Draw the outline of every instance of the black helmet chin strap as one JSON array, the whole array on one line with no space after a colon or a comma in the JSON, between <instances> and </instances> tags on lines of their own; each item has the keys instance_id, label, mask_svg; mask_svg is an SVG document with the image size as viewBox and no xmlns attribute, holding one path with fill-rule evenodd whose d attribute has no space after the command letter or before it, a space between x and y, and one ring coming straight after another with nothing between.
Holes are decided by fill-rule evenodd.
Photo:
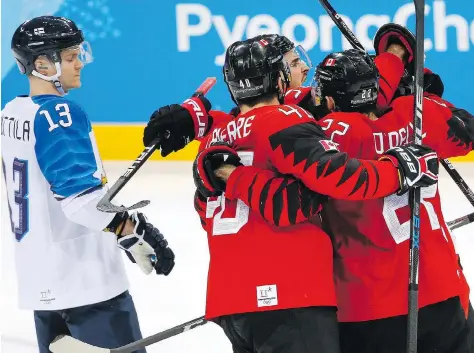
<instances>
[{"instance_id":1,"label":"black helmet chin strap","mask_svg":"<svg viewBox=\"0 0 474 353\"><path fill-rule=\"evenodd\" d=\"M286 85L287 84L283 84L285 85L284 89L279 90L278 96L278 100L280 104L284 104L285 95L287 90Z\"/></svg>"},{"instance_id":2,"label":"black helmet chin strap","mask_svg":"<svg viewBox=\"0 0 474 353\"><path fill-rule=\"evenodd\" d=\"M282 89L280 89L277 85L278 91L278 100L280 104L284 104L284 100L287 92L290 85L291 79L291 77L287 76L292 74L288 72L290 71L281 70L283 71L280 71L280 78L282 82ZM278 80L277 83L278 85Z\"/></svg>"}]
</instances>

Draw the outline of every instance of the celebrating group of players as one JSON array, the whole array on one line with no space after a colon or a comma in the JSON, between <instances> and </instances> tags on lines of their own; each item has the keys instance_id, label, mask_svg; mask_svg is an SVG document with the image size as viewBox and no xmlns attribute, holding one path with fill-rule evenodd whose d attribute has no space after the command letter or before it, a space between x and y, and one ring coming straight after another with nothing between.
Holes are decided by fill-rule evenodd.
<instances>
[{"instance_id":1,"label":"celebrating group of players","mask_svg":"<svg viewBox=\"0 0 474 353\"><path fill-rule=\"evenodd\" d=\"M165 106L154 112L144 132L144 145L148 144L156 137L170 135L160 143L163 156L180 149L195 138L201 141L200 150L193 165L193 175L196 186L195 206L208 237L210 256L207 294L206 317L220 325L233 345L234 352L404 352L406 345L408 300L409 232L410 207L407 190L412 187L422 187L419 299L419 352L471 352L469 289L443 215L437 185L437 159L465 155L473 149L474 119L467 111L457 108L442 98L444 87L438 75L425 70L423 146L411 144L413 133L413 75L415 38L407 29L395 24L388 24L379 29L374 40L376 59L355 49L327 55L317 67L311 87L302 87L309 68L302 51L284 36L264 35L234 43L227 49L223 73L232 99L238 106L228 114L211 110L211 103L204 97L194 97L180 105Z\"/></svg>"},{"instance_id":2,"label":"celebrating group of players","mask_svg":"<svg viewBox=\"0 0 474 353\"><path fill-rule=\"evenodd\" d=\"M192 169L196 188L194 204L208 238L210 256L205 317L221 326L232 344L235 353L397 353L405 351L407 324L410 207L407 192L414 187L422 187L419 287L419 352L473 352L474 315L469 302L469 289L441 209L437 186L439 158L465 155L474 148L474 117L443 99L443 85L439 76L425 69L423 146L412 144L414 36L396 23L381 27L374 38L376 57L354 49L328 55L318 64L310 87L303 86L311 65L304 49L278 34L263 35L233 43L227 50L222 74L236 107L229 113L211 110L211 103L200 94L180 104L165 105L153 113L143 135L145 146L159 136L162 156L184 148L192 139L202 141ZM31 93L14 98L2 111L2 159L11 219L11 229L15 236L20 307L33 310L40 353L49 353L48 345L58 334L68 334L94 345L112 349L142 338L118 247L146 273L170 274L174 266L174 254L161 233L140 212L107 214L98 211L95 206L107 191L107 184L89 119L80 106L65 97L69 90L80 87L80 72L92 56L82 34L73 21L61 17L43 16L24 22L13 35L12 50L21 73L27 75Z\"/></svg>"}]
</instances>

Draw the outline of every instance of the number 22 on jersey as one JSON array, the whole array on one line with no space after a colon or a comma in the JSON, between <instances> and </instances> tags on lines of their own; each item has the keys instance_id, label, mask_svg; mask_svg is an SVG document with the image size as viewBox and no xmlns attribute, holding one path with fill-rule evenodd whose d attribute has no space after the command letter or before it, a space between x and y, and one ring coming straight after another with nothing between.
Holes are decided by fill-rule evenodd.
<instances>
[{"instance_id":1,"label":"number 22 on jersey","mask_svg":"<svg viewBox=\"0 0 474 353\"><path fill-rule=\"evenodd\" d=\"M206 217L208 219L213 218L213 235L222 235L235 234L248 222L249 214L249 208L242 200L229 200L225 198L225 192L222 195L216 198L207 198ZM241 159L241 163L246 166L252 165L254 156L254 152L250 151L239 151L238 154ZM215 213L219 207L221 208Z\"/></svg>"}]
</instances>

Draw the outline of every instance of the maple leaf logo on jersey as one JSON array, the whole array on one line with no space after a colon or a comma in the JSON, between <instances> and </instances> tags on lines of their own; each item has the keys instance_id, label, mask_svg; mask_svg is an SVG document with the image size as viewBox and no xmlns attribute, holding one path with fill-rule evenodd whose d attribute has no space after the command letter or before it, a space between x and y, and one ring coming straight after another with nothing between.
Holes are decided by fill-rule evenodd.
<instances>
[{"instance_id":1,"label":"maple leaf logo on jersey","mask_svg":"<svg viewBox=\"0 0 474 353\"><path fill-rule=\"evenodd\" d=\"M325 151L333 150L338 151L339 151L338 146L339 145L331 140L320 140L319 142L323 147Z\"/></svg>"}]
</instances>

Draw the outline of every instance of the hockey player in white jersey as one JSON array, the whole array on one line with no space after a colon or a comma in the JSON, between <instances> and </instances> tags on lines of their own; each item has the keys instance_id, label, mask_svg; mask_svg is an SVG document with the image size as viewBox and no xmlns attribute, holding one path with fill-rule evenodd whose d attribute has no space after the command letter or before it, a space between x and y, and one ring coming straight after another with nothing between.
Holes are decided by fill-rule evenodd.
<instances>
[{"instance_id":1,"label":"hockey player in white jersey","mask_svg":"<svg viewBox=\"0 0 474 353\"><path fill-rule=\"evenodd\" d=\"M40 353L47 353L49 344L58 334L67 334L91 344L108 348L115 348L142 338L132 298L128 292L128 284L119 248L147 274L155 270L157 274L169 275L174 265L174 255L163 236L141 213L108 214L99 212L95 206L107 190L106 180L89 119L80 106L64 96L68 91L81 85L81 71L84 65L92 60L92 53L81 32L73 21L62 17L42 16L25 22L13 34L12 49L21 73L27 75L30 85L29 95L19 96L7 104L1 114L2 152L3 171L6 182L12 232L16 238L15 253L20 308L33 310Z\"/></svg>"}]
</instances>

